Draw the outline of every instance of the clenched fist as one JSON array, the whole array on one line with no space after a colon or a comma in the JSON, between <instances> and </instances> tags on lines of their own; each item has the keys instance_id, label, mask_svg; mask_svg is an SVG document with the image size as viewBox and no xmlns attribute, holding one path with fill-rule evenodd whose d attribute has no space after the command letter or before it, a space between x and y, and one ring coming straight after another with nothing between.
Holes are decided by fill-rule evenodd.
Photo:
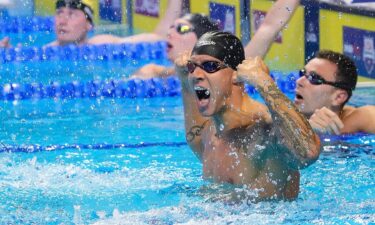
<instances>
[{"instance_id":1,"label":"clenched fist","mask_svg":"<svg viewBox=\"0 0 375 225\"><path fill-rule=\"evenodd\" d=\"M237 81L240 82L245 82L255 87L260 86L258 85L263 86L268 82L272 81L272 79L270 75L269 74L269 69L260 57L254 57L256 58L251 58L245 59L242 63L238 65L237 70Z\"/></svg>"}]
</instances>

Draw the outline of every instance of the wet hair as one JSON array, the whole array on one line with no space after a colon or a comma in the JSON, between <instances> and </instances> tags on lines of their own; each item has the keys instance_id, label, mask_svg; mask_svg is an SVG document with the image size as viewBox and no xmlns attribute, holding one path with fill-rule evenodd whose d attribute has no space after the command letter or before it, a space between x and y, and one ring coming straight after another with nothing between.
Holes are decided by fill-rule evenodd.
<instances>
[{"instance_id":1,"label":"wet hair","mask_svg":"<svg viewBox=\"0 0 375 225\"><path fill-rule=\"evenodd\" d=\"M323 59L327 60L337 65L336 78L336 82L339 82L344 84L348 86L346 90L348 94L348 97L344 104L349 100L352 95L352 91L355 89L358 77L357 70L357 68L353 60L347 56L343 54L329 50L322 50L318 52L317 51L316 58Z\"/></svg>"},{"instance_id":2,"label":"wet hair","mask_svg":"<svg viewBox=\"0 0 375 225\"><path fill-rule=\"evenodd\" d=\"M219 31L219 27L217 23L213 22L209 17L202 14L187 14L181 18L186 20L193 25L193 31L197 36L198 40L204 33L211 31Z\"/></svg>"},{"instance_id":3,"label":"wet hair","mask_svg":"<svg viewBox=\"0 0 375 225\"><path fill-rule=\"evenodd\" d=\"M245 55L243 46L240 40L234 35L228 32L218 31L211 31L213 32L208 32L203 35L199 39L193 48L192 55L209 55L218 59L222 61L227 65L233 69L237 71L237 66L245 59Z\"/></svg>"},{"instance_id":4,"label":"wet hair","mask_svg":"<svg viewBox=\"0 0 375 225\"><path fill-rule=\"evenodd\" d=\"M67 7L69 8L81 10L85 15L88 21L92 24L93 24L93 18L94 12L92 8L81 0L57 0L56 3L56 9L58 9L62 7Z\"/></svg>"}]
</instances>

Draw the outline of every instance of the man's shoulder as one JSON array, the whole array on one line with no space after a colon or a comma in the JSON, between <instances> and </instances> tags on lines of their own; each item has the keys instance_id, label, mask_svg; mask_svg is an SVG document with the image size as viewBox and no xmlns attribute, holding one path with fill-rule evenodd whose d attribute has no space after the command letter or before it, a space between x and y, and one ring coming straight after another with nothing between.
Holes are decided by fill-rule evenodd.
<instances>
[{"instance_id":1,"label":"man's shoulder","mask_svg":"<svg viewBox=\"0 0 375 225\"><path fill-rule=\"evenodd\" d=\"M375 106L373 105L364 105L366 106L357 107L357 108L350 106L346 106L343 111L344 116L343 114L344 119L355 117L357 118L355 119L362 119L359 117L370 115L375 115ZM366 118L365 116L364 118Z\"/></svg>"},{"instance_id":2,"label":"man's shoulder","mask_svg":"<svg viewBox=\"0 0 375 225\"><path fill-rule=\"evenodd\" d=\"M371 133L375 132L375 106L371 105L365 105L367 106L363 106L356 108L348 108L343 118L344 126L344 133L349 133L358 132L360 132L358 131Z\"/></svg>"}]
</instances>

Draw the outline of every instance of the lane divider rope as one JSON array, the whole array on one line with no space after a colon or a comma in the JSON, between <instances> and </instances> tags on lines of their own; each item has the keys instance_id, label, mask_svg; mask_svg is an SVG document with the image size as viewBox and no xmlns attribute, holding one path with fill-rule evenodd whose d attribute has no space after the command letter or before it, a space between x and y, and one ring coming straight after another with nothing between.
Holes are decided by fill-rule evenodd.
<instances>
[{"instance_id":1,"label":"lane divider rope","mask_svg":"<svg viewBox=\"0 0 375 225\"><path fill-rule=\"evenodd\" d=\"M34 144L26 145L28 144L16 145L12 145L0 143L0 152L19 152L30 153L48 151L52 151L68 149L82 149L105 150L111 149L128 148L140 148L160 146L161 147L176 147L185 146L188 144L185 142L142 142L138 143L133 143L135 144L125 143L109 144L105 143L93 144L71 144L53 145L49 145L45 146Z\"/></svg>"},{"instance_id":2,"label":"lane divider rope","mask_svg":"<svg viewBox=\"0 0 375 225\"><path fill-rule=\"evenodd\" d=\"M57 98L94 98L98 97L113 98L141 98L164 97L177 96L181 94L181 85L179 79L175 76L165 78L154 78L146 80L138 79L124 80L112 79L104 81L102 80L93 80L85 82L79 81L73 81L62 84L56 81L51 82L45 86L41 83L29 83L25 84L13 83L9 83L2 86L0 84L0 100L4 100L8 101L28 99ZM291 73L287 76L275 72L271 74L281 91L285 93L290 93L294 91L298 77L296 73ZM255 88L249 85L245 85L245 89L247 93L252 94L256 93Z\"/></svg>"}]
</instances>

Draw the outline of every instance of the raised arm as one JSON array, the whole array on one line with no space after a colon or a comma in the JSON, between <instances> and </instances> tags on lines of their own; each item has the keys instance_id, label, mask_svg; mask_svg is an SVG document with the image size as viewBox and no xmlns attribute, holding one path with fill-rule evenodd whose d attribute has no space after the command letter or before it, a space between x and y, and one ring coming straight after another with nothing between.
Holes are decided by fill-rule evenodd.
<instances>
[{"instance_id":1,"label":"raised arm","mask_svg":"<svg viewBox=\"0 0 375 225\"><path fill-rule=\"evenodd\" d=\"M167 6L166 12L164 16L160 21L154 30L154 33L163 37L166 38L167 32L171 25L173 25L174 21L180 17L181 16L182 8L182 0L169 0L168 3L168 8Z\"/></svg>"},{"instance_id":2,"label":"raised arm","mask_svg":"<svg viewBox=\"0 0 375 225\"><path fill-rule=\"evenodd\" d=\"M186 63L190 56L190 53L184 53L177 58L175 62L175 68L176 72L179 77L181 83L182 91L181 89L183 101L184 111L185 127L186 139L190 147L198 157L200 160L203 149L201 135L202 130L209 125L209 119L202 116L199 111L195 99L195 95L189 87L188 80L188 72L186 68Z\"/></svg>"},{"instance_id":3,"label":"raised arm","mask_svg":"<svg viewBox=\"0 0 375 225\"><path fill-rule=\"evenodd\" d=\"M253 57L258 56L264 58L274 40L276 36L284 27L287 24L294 13L300 2L300 0L277 0L268 12L264 20L261 25L245 48L245 53L246 57Z\"/></svg>"},{"instance_id":4,"label":"raised arm","mask_svg":"<svg viewBox=\"0 0 375 225\"><path fill-rule=\"evenodd\" d=\"M320 144L319 137L315 134L306 118L300 113L298 111L294 105L277 87L277 86L270 76L268 68L258 56L254 59L248 59L238 66L238 70L237 72L239 81L244 81L255 87L261 95L269 109L273 120L273 127L276 134L278 146L282 149L286 149L285 154L287 158L289 165L294 168L305 168L316 160L320 153Z\"/></svg>"},{"instance_id":5,"label":"raised arm","mask_svg":"<svg viewBox=\"0 0 375 225\"><path fill-rule=\"evenodd\" d=\"M130 36L122 39L121 42L124 43L145 42L152 42L166 40L168 30L175 20L180 17L181 12L182 8L182 0L169 0L167 8L165 14L156 27L152 33L146 33Z\"/></svg>"},{"instance_id":6,"label":"raised arm","mask_svg":"<svg viewBox=\"0 0 375 225\"><path fill-rule=\"evenodd\" d=\"M144 33L133 35L126 37L121 37L113 35L105 34L97 35L89 39L89 44L99 44L112 43L112 44L125 43L151 42L162 41L166 40L168 30L175 20L180 17L181 12L182 8L182 0L169 0L167 9L165 14L156 27L153 32L149 33Z\"/></svg>"}]
</instances>

